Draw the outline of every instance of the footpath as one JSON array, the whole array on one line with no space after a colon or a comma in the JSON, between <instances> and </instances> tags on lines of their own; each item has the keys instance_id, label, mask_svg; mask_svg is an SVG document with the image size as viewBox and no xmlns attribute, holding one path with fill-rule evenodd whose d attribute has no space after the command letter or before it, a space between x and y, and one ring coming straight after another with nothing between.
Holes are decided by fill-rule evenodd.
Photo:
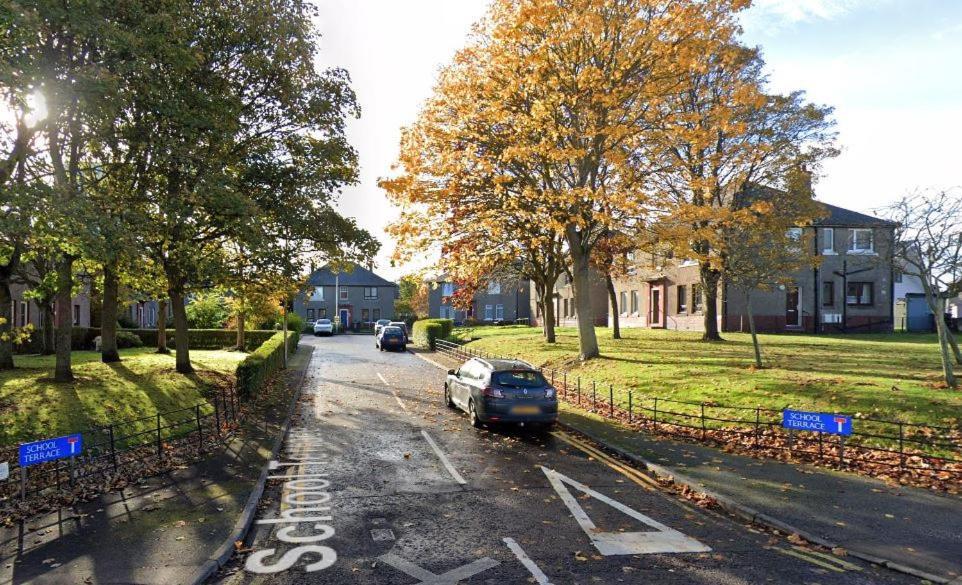
<instances>
[{"instance_id":1,"label":"footpath","mask_svg":"<svg viewBox=\"0 0 962 585\"><path fill-rule=\"evenodd\" d=\"M150 477L120 491L108 493L93 501L32 519L17 527L0 529L0 585L25 583L48 584L142 584L189 585L198 577L198 571L213 558L233 532L286 421L292 400L301 386L312 351L311 345L301 344L299 350L293 354L276 390L259 403L224 449L197 463L160 476Z\"/></svg>"},{"instance_id":2,"label":"footpath","mask_svg":"<svg viewBox=\"0 0 962 585\"><path fill-rule=\"evenodd\" d=\"M562 424L617 453L658 476L671 476L675 481L715 497L724 509L748 520L779 529L788 534L796 533L817 545L844 548L848 554L936 583L962 585L962 498L910 487L895 486L870 478L802 464L794 464L727 453L716 448L652 436L562 403L560 419ZM417 352L420 356L445 369L459 366L455 360L441 354Z\"/></svg>"}]
</instances>

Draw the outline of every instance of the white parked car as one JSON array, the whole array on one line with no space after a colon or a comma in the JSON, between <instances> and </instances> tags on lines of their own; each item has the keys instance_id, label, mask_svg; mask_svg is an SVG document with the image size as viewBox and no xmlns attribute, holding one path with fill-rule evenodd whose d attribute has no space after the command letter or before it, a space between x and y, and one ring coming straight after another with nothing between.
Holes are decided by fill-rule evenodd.
<instances>
[{"instance_id":1,"label":"white parked car","mask_svg":"<svg viewBox=\"0 0 962 585\"><path fill-rule=\"evenodd\" d=\"M329 319L319 319L314 322L313 330L315 335L320 335L324 334L329 335L333 335L334 331L334 327L333 322Z\"/></svg>"},{"instance_id":2,"label":"white parked car","mask_svg":"<svg viewBox=\"0 0 962 585\"><path fill-rule=\"evenodd\" d=\"M383 327L387 326L392 322L388 319L380 319L375 322L374 335L377 336L380 332Z\"/></svg>"}]
</instances>

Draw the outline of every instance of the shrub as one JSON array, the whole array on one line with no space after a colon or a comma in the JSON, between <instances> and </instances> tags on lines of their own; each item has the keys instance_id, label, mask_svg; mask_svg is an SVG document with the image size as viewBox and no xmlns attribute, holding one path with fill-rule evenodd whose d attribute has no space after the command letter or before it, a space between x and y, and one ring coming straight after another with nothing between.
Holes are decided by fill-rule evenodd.
<instances>
[{"instance_id":1,"label":"shrub","mask_svg":"<svg viewBox=\"0 0 962 585\"><path fill-rule=\"evenodd\" d=\"M435 341L443 336L443 325L434 321L436 320L422 320L414 322L412 337L413 342L418 346L432 349L435 349Z\"/></svg>"},{"instance_id":2,"label":"shrub","mask_svg":"<svg viewBox=\"0 0 962 585\"><path fill-rule=\"evenodd\" d=\"M218 291L205 291L192 298L185 308L190 328L205 329L214 329L223 327L230 315L230 308L226 299Z\"/></svg>"},{"instance_id":3,"label":"shrub","mask_svg":"<svg viewBox=\"0 0 962 585\"><path fill-rule=\"evenodd\" d=\"M299 331L297 332L305 331L305 322L298 314L294 313L288 313L287 318L287 326L289 331Z\"/></svg>"},{"instance_id":4,"label":"shrub","mask_svg":"<svg viewBox=\"0 0 962 585\"><path fill-rule=\"evenodd\" d=\"M117 331L116 336L117 348L120 349L141 347L145 344L140 337L134 333L129 331Z\"/></svg>"},{"instance_id":5,"label":"shrub","mask_svg":"<svg viewBox=\"0 0 962 585\"><path fill-rule=\"evenodd\" d=\"M248 356L236 368L237 390L240 397L247 398L253 395L275 373L283 368L284 354L284 339L283 332L274 334ZM294 330L288 332L288 352L292 353L296 350L299 339L299 331Z\"/></svg>"}]
</instances>

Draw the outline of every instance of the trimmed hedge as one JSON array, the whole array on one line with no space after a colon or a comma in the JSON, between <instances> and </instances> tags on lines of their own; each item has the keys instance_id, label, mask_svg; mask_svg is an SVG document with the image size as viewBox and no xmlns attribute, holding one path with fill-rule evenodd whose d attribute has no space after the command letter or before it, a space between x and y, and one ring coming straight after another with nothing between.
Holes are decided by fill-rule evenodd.
<instances>
[{"instance_id":1,"label":"trimmed hedge","mask_svg":"<svg viewBox=\"0 0 962 585\"><path fill-rule=\"evenodd\" d=\"M414 323L432 323L440 325L442 329L442 333L439 338L445 339L451 336L454 326L454 321L451 319L431 318L417 321Z\"/></svg>"},{"instance_id":2,"label":"trimmed hedge","mask_svg":"<svg viewBox=\"0 0 962 585\"><path fill-rule=\"evenodd\" d=\"M234 347L236 340L236 330L228 329L190 329L188 341L190 349L213 350ZM102 333L100 328L73 327L71 332L72 338L72 351L95 349L94 339ZM158 333L157 329L118 329L118 339L121 334L128 333L140 338L143 346L153 347L157 344ZM250 330L245 333L246 350L253 350L272 337L277 332L273 330ZM39 353L41 349L41 331L35 330L27 342L17 345L16 350L21 353ZM173 328L167 328L167 343L170 348L175 348L175 333Z\"/></svg>"},{"instance_id":3,"label":"trimmed hedge","mask_svg":"<svg viewBox=\"0 0 962 585\"><path fill-rule=\"evenodd\" d=\"M268 378L284 367L284 332L277 332L268 339L241 362L236 369L237 389L238 395L242 398L248 398L261 388ZM288 353L296 351L300 335L299 331L288 331Z\"/></svg>"},{"instance_id":4,"label":"trimmed hedge","mask_svg":"<svg viewBox=\"0 0 962 585\"><path fill-rule=\"evenodd\" d=\"M444 329L443 325L435 320L421 320L414 323L412 335L412 339L417 346L428 348L434 350L436 340L444 337L443 333Z\"/></svg>"}]
</instances>

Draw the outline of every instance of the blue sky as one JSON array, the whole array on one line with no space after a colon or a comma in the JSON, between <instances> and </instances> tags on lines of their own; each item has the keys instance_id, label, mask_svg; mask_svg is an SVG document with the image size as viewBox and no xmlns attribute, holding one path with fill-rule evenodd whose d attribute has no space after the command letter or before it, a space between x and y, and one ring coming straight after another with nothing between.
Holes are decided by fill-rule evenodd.
<instances>
[{"instance_id":1,"label":"blue sky","mask_svg":"<svg viewBox=\"0 0 962 585\"><path fill-rule=\"evenodd\" d=\"M762 47L773 91L806 90L812 101L834 106L842 154L827 164L815 190L819 199L868 213L914 188L962 186L962 0L757 0L743 18L745 43ZM317 23L323 35L320 65L345 67L350 73L363 110L362 119L350 123L349 136L359 150L362 168L360 185L346 189L341 199L341 211L354 217L386 243L378 263L384 275L394 277L404 271L388 267L390 245L382 230L396 216L375 183L378 177L388 174L397 152L400 127L413 121L423 100L429 96L438 70L464 42L471 24L483 15L488 0L316 0L320 13Z\"/></svg>"}]
</instances>

